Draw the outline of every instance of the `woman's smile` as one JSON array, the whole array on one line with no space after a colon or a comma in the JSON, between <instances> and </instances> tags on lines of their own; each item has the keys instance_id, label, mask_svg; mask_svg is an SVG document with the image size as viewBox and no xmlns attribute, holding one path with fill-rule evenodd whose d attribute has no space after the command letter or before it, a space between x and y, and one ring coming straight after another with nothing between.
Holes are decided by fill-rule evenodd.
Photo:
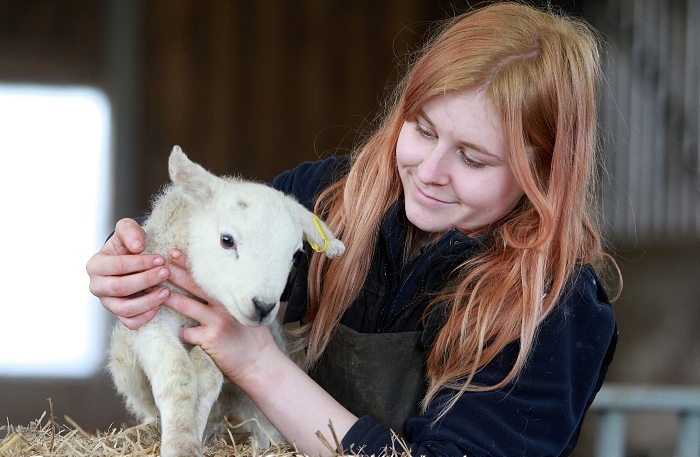
<instances>
[{"instance_id":1,"label":"woman's smile","mask_svg":"<svg viewBox=\"0 0 700 457\"><path fill-rule=\"evenodd\" d=\"M427 192L423 191L419 185L414 182L414 191L415 197L419 200L424 204L428 206L442 207L451 204L448 202L436 197L431 196Z\"/></svg>"}]
</instances>

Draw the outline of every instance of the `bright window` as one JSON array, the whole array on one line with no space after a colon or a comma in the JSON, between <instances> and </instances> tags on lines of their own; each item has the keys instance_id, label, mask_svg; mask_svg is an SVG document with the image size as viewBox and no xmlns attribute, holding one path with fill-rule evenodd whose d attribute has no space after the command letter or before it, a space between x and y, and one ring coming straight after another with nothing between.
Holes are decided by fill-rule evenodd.
<instances>
[{"instance_id":1,"label":"bright window","mask_svg":"<svg viewBox=\"0 0 700 457\"><path fill-rule=\"evenodd\" d=\"M110 108L106 96L98 90L83 87L0 85L0 232L0 376L78 377L91 375L101 368L105 347L105 312L89 292L85 263L103 242L110 214Z\"/></svg>"}]
</instances>

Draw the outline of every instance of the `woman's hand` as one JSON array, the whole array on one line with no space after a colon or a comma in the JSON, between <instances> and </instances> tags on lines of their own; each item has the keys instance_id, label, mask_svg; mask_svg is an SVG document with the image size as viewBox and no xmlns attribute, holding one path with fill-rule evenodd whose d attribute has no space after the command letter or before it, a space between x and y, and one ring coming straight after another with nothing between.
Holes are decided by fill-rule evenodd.
<instances>
[{"instance_id":1,"label":"woman's hand","mask_svg":"<svg viewBox=\"0 0 700 457\"><path fill-rule=\"evenodd\" d=\"M344 408L317 384L278 348L268 326L252 327L243 326L220 304L212 300L195 284L185 266L185 257L178 249L170 252L171 282L204 302L174 292L163 304L199 322L201 326L186 328L181 331L181 339L188 343L201 346L211 357L227 378L236 384L247 394L287 441L295 444L301 452L310 455L329 454L314 433L319 430L326 430L330 419L338 436L343 437L358 418ZM301 416L298 411L305 411Z\"/></svg>"},{"instance_id":2,"label":"woman's hand","mask_svg":"<svg viewBox=\"0 0 700 457\"><path fill-rule=\"evenodd\" d=\"M86 267L90 280L90 292L100 299L101 304L128 328L135 329L151 320L161 305L170 295L169 289L156 286L170 277L170 271L161 255L141 255L145 247L145 233L135 220L123 219L117 223L114 234L105 244L88 262Z\"/></svg>"},{"instance_id":3,"label":"woman's hand","mask_svg":"<svg viewBox=\"0 0 700 457\"><path fill-rule=\"evenodd\" d=\"M172 250L170 256L171 282L199 299L198 300L175 292L162 304L180 312L201 324L196 327L190 327L182 329L180 336L184 342L202 347L211 357L226 377L235 383L242 383L245 376L256 376L252 373L256 363L265 351L280 352L267 326L249 327L240 324L227 310L223 305L208 297L194 281L186 268L185 254L178 250Z\"/></svg>"}]
</instances>

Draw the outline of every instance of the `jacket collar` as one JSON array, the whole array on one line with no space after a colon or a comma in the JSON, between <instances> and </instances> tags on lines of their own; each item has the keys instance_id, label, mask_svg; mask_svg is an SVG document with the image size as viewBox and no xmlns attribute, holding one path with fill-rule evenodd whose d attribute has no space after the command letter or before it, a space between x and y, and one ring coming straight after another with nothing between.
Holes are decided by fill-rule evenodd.
<instances>
[{"instance_id":1,"label":"jacket collar","mask_svg":"<svg viewBox=\"0 0 700 457\"><path fill-rule=\"evenodd\" d=\"M380 234L385 241L390 258L393 264L397 265L403 263L403 254L408 228L410 224L406 216L403 195L390 208L387 212L382 222L380 230ZM491 231L487 230L475 237L471 237L465 234L457 228L453 228L440 237L437 242L423 248L422 253L436 248L443 254L446 247L454 248L458 245L460 249L470 246L483 246L489 243L491 236Z\"/></svg>"},{"instance_id":2,"label":"jacket collar","mask_svg":"<svg viewBox=\"0 0 700 457\"><path fill-rule=\"evenodd\" d=\"M410 223L406 216L403 196L387 211L380 228L380 238L386 248L390 270L395 282L401 282L402 272L414 278L406 283L406 287L399 287L395 299L399 304L412 298L418 283L438 265L442 262L448 262L450 266L444 265L449 269L454 268L472 256L477 251L481 251L490 243L492 231L487 230L472 238L455 227L448 231L434 243L424 247L419 255L408 263L404 264L404 247L408 228ZM431 346L446 318L444 306L437 306L426 318L421 344L426 348Z\"/></svg>"}]
</instances>

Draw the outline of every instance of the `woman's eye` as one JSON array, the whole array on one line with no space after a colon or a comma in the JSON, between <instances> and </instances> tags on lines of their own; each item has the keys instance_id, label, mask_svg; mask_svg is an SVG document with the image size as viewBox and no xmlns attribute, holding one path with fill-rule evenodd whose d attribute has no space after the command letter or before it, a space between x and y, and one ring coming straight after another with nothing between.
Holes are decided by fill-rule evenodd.
<instances>
[{"instance_id":1,"label":"woman's eye","mask_svg":"<svg viewBox=\"0 0 700 457\"><path fill-rule=\"evenodd\" d=\"M482 162L480 162L472 158L468 155L467 154L463 154L463 159L467 165L468 166L472 168L482 168L486 166L486 164Z\"/></svg>"},{"instance_id":2,"label":"woman's eye","mask_svg":"<svg viewBox=\"0 0 700 457\"><path fill-rule=\"evenodd\" d=\"M236 246L235 240L234 240L233 236L232 236L228 234L223 234L222 236L221 234L220 242L221 246L225 249L234 249Z\"/></svg>"},{"instance_id":3,"label":"woman's eye","mask_svg":"<svg viewBox=\"0 0 700 457\"><path fill-rule=\"evenodd\" d=\"M427 139L431 139L434 138L433 134L429 131L423 128L420 124L416 124L416 131L422 136Z\"/></svg>"}]
</instances>

